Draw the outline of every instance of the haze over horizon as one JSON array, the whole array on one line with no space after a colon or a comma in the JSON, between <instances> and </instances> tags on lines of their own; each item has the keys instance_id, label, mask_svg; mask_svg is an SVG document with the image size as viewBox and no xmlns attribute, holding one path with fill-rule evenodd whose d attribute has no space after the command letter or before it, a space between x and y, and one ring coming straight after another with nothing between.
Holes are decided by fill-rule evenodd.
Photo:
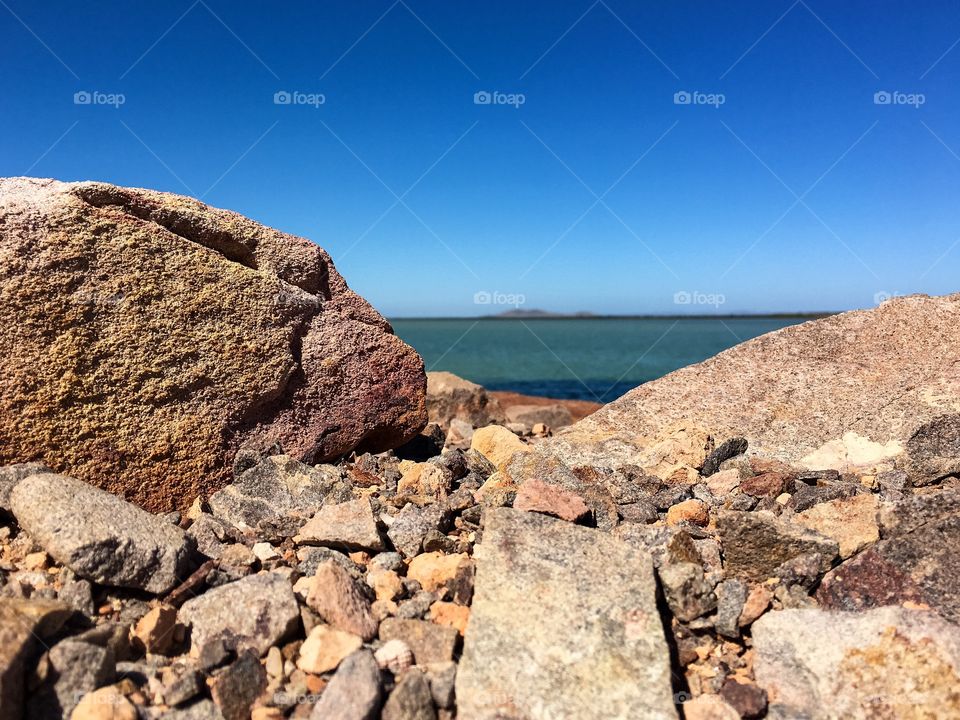
<instances>
[{"instance_id":1,"label":"haze over horizon","mask_svg":"<svg viewBox=\"0 0 960 720\"><path fill-rule=\"evenodd\" d=\"M960 13L952 2L884 3L784 0L775 2L630 4L619 0L469 4L412 0L284 4L191 0L150 7L109 1L86 5L1 0L3 78L1 174L112 182L191 195L321 244L352 287L389 317L481 316L518 306L562 313L633 314L828 312L871 306L894 294L954 292L960 263L958 77L960 70Z\"/></svg>"}]
</instances>

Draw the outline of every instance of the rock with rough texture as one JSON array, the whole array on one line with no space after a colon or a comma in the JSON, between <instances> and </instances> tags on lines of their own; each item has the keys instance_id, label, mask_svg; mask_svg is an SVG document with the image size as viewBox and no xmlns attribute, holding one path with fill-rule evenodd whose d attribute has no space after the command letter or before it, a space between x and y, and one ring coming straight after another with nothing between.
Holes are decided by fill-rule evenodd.
<instances>
[{"instance_id":1,"label":"rock with rough texture","mask_svg":"<svg viewBox=\"0 0 960 720\"><path fill-rule=\"evenodd\" d=\"M138 714L133 704L114 686L107 686L92 692L84 694L70 716L70 720L137 720Z\"/></svg>"},{"instance_id":2,"label":"rock with rough texture","mask_svg":"<svg viewBox=\"0 0 960 720\"><path fill-rule=\"evenodd\" d=\"M10 499L12 491L16 484L29 475L52 472L52 470L43 463L22 463L0 467L0 510L11 514Z\"/></svg>"},{"instance_id":3,"label":"rock with rough texture","mask_svg":"<svg viewBox=\"0 0 960 720\"><path fill-rule=\"evenodd\" d=\"M518 491L512 506L519 510L538 512L554 516L569 522L575 522L585 517L590 513L590 509L580 496L560 486L547 483L537 477L531 477L523 482Z\"/></svg>"},{"instance_id":4,"label":"rock with rough texture","mask_svg":"<svg viewBox=\"0 0 960 720\"><path fill-rule=\"evenodd\" d=\"M301 647L296 666L305 672L318 675L335 669L342 660L360 648L363 643L362 639L357 635L339 630L326 625L318 625L311 630Z\"/></svg>"},{"instance_id":5,"label":"rock with rough texture","mask_svg":"<svg viewBox=\"0 0 960 720\"><path fill-rule=\"evenodd\" d=\"M29 178L0 179L0 315L18 319L0 326L0 464L37 460L128 498L152 511L186 507L197 497L226 484L237 451L280 445L289 455L313 464L355 449L376 451L398 446L415 435L426 422L426 379L420 357L394 335L388 322L347 286L325 251L308 241L263 226L236 213L216 209L184 196L93 182L71 183Z\"/></svg>"},{"instance_id":6,"label":"rock with rough texture","mask_svg":"<svg viewBox=\"0 0 960 720\"><path fill-rule=\"evenodd\" d=\"M310 716L310 720L373 720L377 717L382 701L382 691L379 667L373 653L368 650L358 650L343 661L325 689Z\"/></svg>"},{"instance_id":7,"label":"rock with rough texture","mask_svg":"<svg viewBox=\"0 0 960 720\"><path fill-rule=\"evenodd\" d=\"M505 413L507 422L532 427L540 423L544 424L553 430L573 424L573 418L569 409L562 404L558 404L545 405L523 404L510 406L505 409Z\"/></svg>"},{"instance_id":8,"label":"rock with rough texture","mask_svg":"<svg viewBox=\"0 0 960 720\"><path fill-rule=\"evenodd\" d=\"M960 625L960 562L960 517L954 513L945 518L929 522L906 534L883 540L829 572L818 588L816 597L824 608L839 610L860 610L899 603L923 603L953 623Z\"/></svg>"},{"instance_id":9,"label":"rock with rough texture","mask_svg":"<svg viewBox=\"0 0 960 720\"><path fill-rule=\"evenodd\" d=\"M861 494L850 498L834 500L818 504L796 515L795 521L838 542L841 559L848 558L879 539L878 515L879 507L877 496L872 494Z\"/></svg>"},{"instance_id":10,"label":"rock with rough texture","mask_svg":"<svg viewBox=\"0 0 960 720\"><path fill-rule=\"evenodd\" d=\"M224 720L247 720L250 716L250 710L256 700L266 687L267 683L266 671L260 663L258 653L247 650L239 654L238 659L216 675L211 682L211 695Z\"/></svg>"},{"instance_id":11,"label":"rock with rough texture","mask_svg":"<svg viewBox=\"0 0 960 720\"><path fill-rule=\"evenodd\" d=\"M11 506L19 524L53 557L82 577L101 584L145 590L154 593L163 593L178 585L190 573L192 543L183 531L160 516L155 516L109 493L70 477L48 473L29 476L17 483L11 495Z\"/></svg>"},{"instance_id":12,"label":"rock with rough texture","mask_svg":"<svg viewBox=\"0 0 960 720\"><path fill-rule=\"evenodd\" d=\"M295 540L302 544L314 544L353 551L362 550L377 552L385 549L369 499L363 498L342 503L325 505L301 529Z\"/></svg>"},{"instance_id":13,"label":"rock with rough texture","mask_svg":"<svg viewBox=\"0 0 960 720\"><path fill-rule=\"evenodd\" d=\"M29 699L26 705L26 715L33 720L54 720L64 717L69 717L82 698L96 689L113 681L116 670L116 659L112 649L70 639L55 644L48 653L50 672L45 682Z\"/></svg>"},{"instance_id":14,"label":"rock with rough texture","mask_svg":"<svg viewBox=\"0 0 960 720\"><path fill-rule=\"evenodd\" d=\"M256 528L260 522L275 520L286 515L309 517L326 503L342 502L352 497L349 483L343 480L338 469L331 466L312 467L285 455L266 457L254 466L240 474L236 481L213 494L208 500L213 515L241 529Z\"/></svg>"},{"instance_id":15,"label":"rock with rough texture","mask_svg":"<svg viewBox=\"0 0 960 720\"><path fill-rule=\"evenodd\" d=\"M481 454L499 469L506 467L513 455L518 452L528 452L532 449L507 428L497 425L489 425L475 431L471 443L471 449Z\"/></svg>"},{"instance_id":16,"label":"rock with rough texture","mask_svg":"<svg viewBox=\"0 0 960 720\"><path fill-rule=\"evenodd\" d=\"M185 603L179 611L179 621L192 627L191 650L196 657L202 655L205 647L220 642L239 652L250 648L262 656L271 647L287 637L296 627L300 617L298 604L289 581L278 573L265 573L251 576L209 590Z\"/></svg>"},{"instance_id":17,"label":"rock with rough texture","mask_svg":"<svg viewBox=\"0 0 960 720\"><path fill-rule=\"evenodd\" d=\"M17 600L0 597L0 720L20 720L23 716L23 706L26 674L42 651L46 640L57 633L73 612L70 608L60 603L46 600Z\"/></svg>"},{"instance_id":18,"label":"rock with rough texture","mask_svg":"<svg viewBox=\"0 0 960 720\"><path fill-rule=\"evenodd\" d=\"M371 611L370 602L362 592L357 582L342 567L331 559L320 564L311 582L306 603L324 620L336 628L360 636L367 642L377 635L378 623Z\"/></svg>"},{"instance_id":19,"label":"rock with rough texture","mask_svg":"<svg viewBox=\"0 0 960 720\"><path fill-rule=\"evenodd\" d=\"M768 692L771 713L776 717L897 718L943 718L960 716L960 630L931 613L888 606L860 613L834 613L817 610L789 610L769 613L753 624L753 641L756 654L754 667L758 684Z\"/></svg>"},{"instance_id":20,"label":"rock with rough texture","mask_svg":"<svg viewBox=\"0 0 960 720\"><path fill-rule=\"evenodd\" d=\"M505 421L504 414L497 400L488 394L483 387L448 372L427 372L427 408L430 422L436 423L442 428L446 429L454 418L468 422L475 427L482 427L492 423L501 423Z\"/></svg>"},{"instance_id":21,"label":"rock with rough texture","mask_svg":"<svg viewBox=\"0 0 960 720\"><path fill-rule=\"evenodd\" d=\"M814 531L776 517L767 512L724 511L719 514L718 526L724 554L724 566L728 576L753 581L762 581L770 577L774 577L779 566L802 556L817 555L820 573L826 573L839 553L838 544L833 540Z\"/></svg>"},{"instance_id":22,"label":"rock with rough texture","mask_svg":"<svg viewBox=\"0 0 960 720\"><path fill-rule=\"evenodd\" d=\"M893 299L872 310L850 312L793 326L747 341L706 361L644 384L545 442L569 464L613 467L643 463L645 451L681 423L694 423L718 441L741 436L749 442L748 454L778 458L791 464L809 469L867 467L893 459L907 467L918 484L960 468L960 455L956 452L960 412L960 294L943 297L912 296Z\"/></svg>"},{"instance_id":23,"label":"rock with rough texture","mask_svg":"<svg viewBox=\"0 0 960 720\"><path fill-rule=\"evenodd\" d=\"M458 633L454 628L437 625L431 622L415 619L389 618L380 623L379 636L382 641L401 640L410 648L418 665L451 661L453 658L458 640Z\"/></svg>"},{"instance_id":24,"label":"rock with rough texture","mask_svg":"<svg viewBox=\"0 0 960 720\"><path fill-rule=\"evenodd\" d=\"M488 510L482 543L477 548L476 590L456 684L458 716L464 720L522 716L536 720L564 717L593 718L676 718L670 679L670 659L656 605L656 591L650 555L604 533L540 515L503 508ZM615 571L617 582L597 582Z\"/></svg>"},{"instance_id":25,"label":"rock with rough texture","mask_svg":"<svg viewBox=\"0 0 960 720\"><path fill-rule=\"evenodd\" d=\"M384 705L380 720L436 720L437 715L434 707L430 684L425 674L417 668L411 668L402 675Z\"/></svg>"}]
</instances>

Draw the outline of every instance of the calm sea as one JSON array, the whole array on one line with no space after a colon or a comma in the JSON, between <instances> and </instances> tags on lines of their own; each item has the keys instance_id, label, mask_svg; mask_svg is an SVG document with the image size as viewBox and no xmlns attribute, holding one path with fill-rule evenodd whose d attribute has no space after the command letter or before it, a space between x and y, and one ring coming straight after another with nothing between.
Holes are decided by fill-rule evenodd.
<instances>
[{"instance_id":1,"label":"calm sea","mask_svg":"<svg viewBox=\"0 0 960 720\"><path fill-rule=\"evenodd\" d=\"M807 319L798 317L769 318L683 318L503 319L400 319L391 321L397 334L421 354L428 370L446 370L495 390L508 390L533 395L609 402L634 387L682 367L703 360L745 340Z\"/></svg>"}]
</instances>

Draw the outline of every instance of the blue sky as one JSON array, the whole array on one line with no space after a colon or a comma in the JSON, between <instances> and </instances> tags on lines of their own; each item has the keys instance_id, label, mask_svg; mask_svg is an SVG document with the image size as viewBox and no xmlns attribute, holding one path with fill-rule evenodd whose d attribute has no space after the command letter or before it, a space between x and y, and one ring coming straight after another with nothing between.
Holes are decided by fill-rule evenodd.
<instances>
[{"instance_id":1,"label":"blue sky","mask_svg":"<svg viewBox=\"0 0 960 720\"><path fill-rule=\"evenodd\" d=\"M328 249L350 284L388 316L486 314L518 303L558 311L642 313L828 310L867 307L888 294L956 292L960 253L960 82L960 8L953 2L774 0L751 2L470 2L409 0L259 3L213 0L156 3L0 0L0 174L99 180L189 194L315 241ZM277 92L291 93L291 103L275 103Z\"/></svg>"}]
</instances>

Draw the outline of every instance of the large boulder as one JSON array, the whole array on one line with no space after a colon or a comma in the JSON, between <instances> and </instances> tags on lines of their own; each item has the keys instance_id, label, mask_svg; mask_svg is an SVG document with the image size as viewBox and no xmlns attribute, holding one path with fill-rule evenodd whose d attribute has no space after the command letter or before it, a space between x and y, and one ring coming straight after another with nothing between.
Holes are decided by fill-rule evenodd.
<instances>
[{"instance_id":1,"label":"large boulder","mask_svg":"<svg viewBox=\"0 0 960 720\"><path fill-rule=\"evenodd\" d=\"M734 437L746 437L750 454L776 458L807 469L868 467L894 463L907 470L917 485L960 471L960 294L943 297L913 296L893 299L872 310L849 312L786 328L748 341L705 361L641 386L566 430L550 441L551 448L571 465L627 465L654 466L665 455L654 453L666 440L705 432L711 440L695 454L676 462L695 466L704 461L712 446Z\"/></svg>"},{"instance_id":2,"label":"large boulder","mask_svg":"<svg viewBox=\"0 0 960 720\"><path fill-rule=\"evenodd\" d=\"M91 182L71 183L28 178L0 179L0 315L11 320L0 327L0 464L37 460L157 511L186 506L197 496L219 488L227 481L234 456L279 444L288 455L312 464L354 450L378 451L397 446L415 436L426 422L425 375L420 357L393 334L390 324L346 285L325 251L308 241L263 226L236 213L215 209L187 197Z\"/></svg>"},{"instance_id":3,"label":"large boulder","mask_svg":"<svg viewBox=\"0 0 960 720\"><path fill-rule=\"evenodd\" d=\"M504 414L497 400L490 395L482 386L445 371L427 373L428 382L427 401L430 422L435 422L443 428L447 428L453 419L461 419L477 427L504 421Z\"/></svg>"}]
</instances>

